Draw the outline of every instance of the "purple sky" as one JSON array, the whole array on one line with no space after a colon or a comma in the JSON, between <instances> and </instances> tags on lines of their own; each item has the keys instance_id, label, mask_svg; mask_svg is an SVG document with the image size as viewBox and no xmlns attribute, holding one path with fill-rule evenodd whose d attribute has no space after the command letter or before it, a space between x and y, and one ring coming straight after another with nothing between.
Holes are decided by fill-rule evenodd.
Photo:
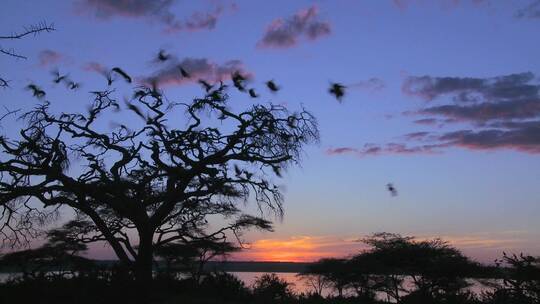
<instances>
[{"instance_id":1,"label":"purple sky","mask_svg":"<svg viewBox=\"0 0 540 304\"><path fill-rule=\"evenodd\" d=\"M0 77L9 80L10 88L0 90L1 106L29 108L36 102L24 88L31 81L43 87L57 110L80 111L90 99L88 92L105 86L100 72L118 65L143 82L148 75L160 77L170 97L189 98L201 93L198 85L185 82L171 74L175 65L180 63L198 77L213 81L227 79L235 69L251 74L256 89L263 93L263 82L273 78L283 88L277 95L265 94L258 101L282 103L295 110L303 105L318 117L322 136L320 145L307 148L302 167L289 170L283 180L286 190L285 219L277 223L275 233L247 233L246 238L254 242L254 249L242 258L261 259L256 253L269 244L283 244L282 251L296 251L305 256L345 255L361 248L354 240L369 233L384 231L424 237L443 237L478 259L488 261L501 254L503 249L540 254L540 61L536 60L540 51L540 1L439 0L240 1L107 0L46 1L4 0L0 14L0 35L22 30L24 26L44 21L55 23L56 31L20 41L2 41L1 48L13 50L29 58L23 61L0 55ZM67 93L51 83L51 70L57 68L83 84L80 90ZM327 94L328 84L335 81L348 86L342 104ZM172 58L162 65L152 61L162 47ZM94 248L92 255L103 258L112 256L106 249ZM391 181L400 194L393 198L384 188ZM13 134L17 128L1 125L2 133ZM246 104L254 101L241 97L237 102Z\"/></svg>"}]
</instances>

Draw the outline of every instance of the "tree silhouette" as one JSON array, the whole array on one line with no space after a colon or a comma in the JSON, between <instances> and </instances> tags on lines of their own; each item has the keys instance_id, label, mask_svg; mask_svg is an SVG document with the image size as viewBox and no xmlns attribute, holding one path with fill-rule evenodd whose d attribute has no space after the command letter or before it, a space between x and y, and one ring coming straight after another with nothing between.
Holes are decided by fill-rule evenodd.
<instances>
[{"instance_id":1,"label":"tree silhouette","mask_svg":"<svg viewBox=\"0 0 540 304\"><path fill-rule=\"evenodd\" d=\"M258 303L287 303L291 298L292 300L294 294L292 288L294 284L290 283L283 279L279 278L276 274L272 273L268 273L258 277L257 277L253 285L253 293Z\"/></svg>"},{"instance_id":2,"label":"tree silhouette","mask_svg":"<svg viewBox=\"0 0 540 304\"><path fill-rule=\"evenodd\" d=\"M0 42L5 41L10 41L22 39L30 36L39 34L43 32L49 32L55 30L53 25L42 22L41 23L24 28L22 32L7 34L9 35L0 35ZM0 54L3 55L18 59L27 59L27 57L19 53L12 48L5 48L0 44ZM0 74L0 87L8 87L8 80L4 78Z\"/></svg>"},{"instance_id":3,"label":"tree silhouette","mask_svg":"<svg viewBox=\"0 0 540 304\"><path fill-rule=\"evenodd\" d=\"M165 271L168 276L173 277L175 272L186 272L190 273L195 282L199 283L204 272L204 267L207 262L217 257L224 257L232 253L240 250L241 248L230 242L224 241L218 241L207 239L191 241L190 243L175 242L164 245L156 250L155 255L161 258L165 263Z\"/></svg>"},{"instance_id":4,"label":"tree silhouette","mask_svg":"<svg viewBox=\"0 0 540 304\"><path fill-rule=\"evenodd\" d=\"M503 253L503 257L495 262L502 276L502 283L495 287L495 291L486 294L486 303L516 303L525 304L540 303L540 258L522 254L518 254L520 255Z\"/></svg>"},{"instance_id":5,"label":"tree silhouette","mask_svg":"<svg viewBox=\"0 0 540 304\"><path fill-rule=\"evenodd\" d=\"M86 270L91 268L92 262L88 259L78 255L87 251L87 246L74 239L70 236L72 226L76 225L72 220L59 228L47 231L47 242L43 245L37 248L18 251L9 253L3 256L0 262L1 265L10 267L22 273L24 279L33 278L33 279L51 276L59 277L72 276L78 271Z\"/></svg>"},{"instance_id":6,"label":"tree silhouette","mask_svg":"<svg viewBox=\"0 0 540 304\"><path fill-rule=\"evenodd\" d=\"M324 258L310 265L302 274L304 276L311 277L315 276L320 278L316 280L331 286L337 293L339 297L342 297L344 290L350 282L350 276L352 273L347 264L347 259L329 258ZM322 291L322 286L318 292Z\"/></svg>"},{"instance_id":7,"label":"tree silhouette","mask_svg":"<svg viewBox=\"0 0 540 304\"><path fill-rule=\"evenodd\" d=\"M133 270L137 281L144 284L152 280L152 263L156 249L175 241L190 242L205 240L219 241L233 235L239 240L239 233L248 228L272 229L271 222L264 216L269 211L281 217L283 196L279 187L273 181L286 166L299 163L304 145L318 141L318 130L314 117L305 110L291 113L285 107L274 105L253 105L244 111L235 111L228 103L227 87L223 84L200 98L196 98L190 103L174 103L167 100L156 86L137 88L132 97L126 101L127 109L134 113L138 123L134 126L123 124L112 130L103 127L107 114L122 109L111 90L93 92L95 98L86 113L51 113L49 102L44 102L20 117L28 123L19 133L19 138L0 137L0 145L3 150L0 163L0 201L2 233L11 245L23 242L25 237L36 228L36 223L52 217L59 207L69 207L77 213L80 224L72 229L83 242L107 241L123 264ZM256 204L260 212L257 216L243 212L237 205L249 199ZM210 218L221 217L223 224L218 227L208 224Z\"/></svg>"},{"instance_id":8,"label":"tree silhouette","mask_svg":"<svg viewBox=\"0 0 540 304\"><path fill-rule=\"evenodd\" d=\"M370 250L356 256L351 259L354 268L377 272L380 276L373 276L375 284L371 285L384 292L395 301L401 303L402 294L410 293L407 298L415 297L419 302L440 301L448 301L452 302L455 298L461 296L461 292L470 285L465 279L469 275L473 274L480 268L479 264L471 261L458 250L439 239L418 241L413 237L405 237L398 234L386 233L376 233L362 241L371 246ZM406 290L403 286L405 276L410 278L415 289ZM360 283L364 283L367 278L360 276Z\"/></svg>"}]
</instances>

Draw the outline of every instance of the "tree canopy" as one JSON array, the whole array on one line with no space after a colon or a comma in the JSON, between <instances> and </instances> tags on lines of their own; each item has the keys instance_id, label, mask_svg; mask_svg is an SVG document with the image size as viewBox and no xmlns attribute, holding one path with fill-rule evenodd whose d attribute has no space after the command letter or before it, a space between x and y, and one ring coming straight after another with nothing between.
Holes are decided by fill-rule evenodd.
<instances>
[{"instance_id":1,"label":"tree canopy","mask_svg":"<svg viewBox=\"0 0 540 304\"><path fill-rule=\"evenodd\" d=\"M287 166L299 163L304 145L318 141L319 136L315 118L308 111L290 112L285 106L253 104L241 112L230 104L227 86L223 84L188 103L169 101L155 84L137 87L123 105L116 100L114 89L92 92L93 100L85 113L52 113L50 101L44 101L20 117L27 125L20 130L18 138L0 137L1 154L0 159L0 230L5 240L12 245L23 243L26 237L39 227L35 225L53 218L60 207L67 207L77 212L77 225L72 226L71 233L83 242L107 241L122 263L134 270L138 279L151 279L151 266L155 249L178 240L187 243L204 240L220 241L233 235L238 238L241 231L249 228L272 229L271 223L265 215L267 210L278 216L282 215L283 195L275 180ZM113 129L102 127L114 112L119 110L130 111L138 123L121 123ZM241 210L239 203L253 201L259 209L259 214L249 214ZM211 217L221 218L219 228L208 223ZM135 231L137 240L133 240L130 231Z\"/></svg>"}]
</instances>

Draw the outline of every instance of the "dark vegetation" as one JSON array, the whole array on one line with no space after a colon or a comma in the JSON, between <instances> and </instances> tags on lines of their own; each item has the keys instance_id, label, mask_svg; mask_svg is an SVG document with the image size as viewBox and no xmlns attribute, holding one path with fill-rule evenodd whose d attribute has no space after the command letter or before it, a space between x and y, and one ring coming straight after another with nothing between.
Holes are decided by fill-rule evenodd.
<instances>
[{"instance_id":1,"label":"dark vegetation","mask_svg":"<svg viewBox=\"0 0 540 304\"><path fill-rule=\"evenodd\" d=\"M300 294L295 291L292 284L271 273L258 277L252 286L247 286L233 275L218 271L203 271L202 265L207 263L209 256L227 255L227 250L221 247L209 253L205 244L199 248L187 248L183 246L170 247L166 255L156 255L155 260L161 262L160 267L156 267L154 277L145 288L145 303L389 303L512 303L531 304L540 302L540 259L529 256L505 254L494 266L486 266L470 260L457 250L439 239L418 241L413 238L381 232L362 240L370 245L369 249L345 259L328 258L309 264L304 272L298 274L308 291ZM62 229L55 229L48 234L49 241L39 248L25 250L4 255L1 260L1 266L7 266L23 275L0 285L0 302L35 303L109 303L129 301L140 301L139 294L132 290L139 286L130 271L119 264L99 265L79 256L86 248L71 242ZM480 293L469 290L473 282L484 285L484 291Z\"/></svg>"}]
</instances>

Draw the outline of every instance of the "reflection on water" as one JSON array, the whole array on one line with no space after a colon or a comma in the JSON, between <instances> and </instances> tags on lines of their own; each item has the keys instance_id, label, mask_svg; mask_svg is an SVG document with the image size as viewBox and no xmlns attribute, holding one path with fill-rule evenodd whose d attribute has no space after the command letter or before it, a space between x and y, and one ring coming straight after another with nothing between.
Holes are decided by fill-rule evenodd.
<instances>
[{"instance_id":1,"label":"reflection on water","mask_svg":"<svg viewBox=\"0 0 540 304\"><path fill-rule=\"evenodd\" d=\"M275 273L278 277L285 280L290 283L294 284L292 289L298 293L308 293L312 291L310 287L295 273ZM247 287L251 287L255 281L257 277L262 276L266 272L231 272L245 283ZM468 279L467 281L472 284L468 289L474 293L479 294L485 291L493 290L491 288L484 285L477 280L473 279ZM413 288L413 283L410 278L406 278L404 284L404 288ZM327 289L323 291L323 296L325 296L332 293L332 290ZM492 282L496 282L498 280L489 280Z\"/></svg>"}]
</instances>

